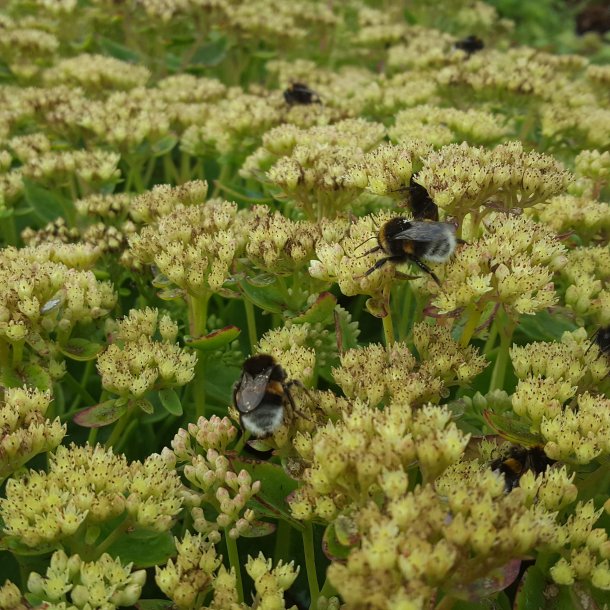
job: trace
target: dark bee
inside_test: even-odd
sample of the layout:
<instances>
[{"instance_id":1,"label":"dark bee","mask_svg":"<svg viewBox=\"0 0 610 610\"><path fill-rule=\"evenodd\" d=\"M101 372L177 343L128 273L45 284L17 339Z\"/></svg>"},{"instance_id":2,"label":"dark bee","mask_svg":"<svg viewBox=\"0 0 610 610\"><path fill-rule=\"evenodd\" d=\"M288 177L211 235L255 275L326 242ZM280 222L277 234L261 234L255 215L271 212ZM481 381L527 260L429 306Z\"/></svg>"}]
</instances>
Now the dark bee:
<instances>
[{"instance_id":1,"label":"dark bee","mask_svg":"<svg viewBox=\"0 0 610 610\"><path fill-rule=\"evenodd\" d=\"M542 446L535 446L527 448L519 445L513 445L505 455L494 460L490 464L491 469L499 472L504 475L506 492L510 492L514 488L518 487L520 478L528 471L532 471L537 475L543 472L556 461L546 455Z\"/></svg>"},{"instance_id":2,"label":"dark bee","mask_svg":"<svg viewBox=\"0 0 610 610\"><path fill-rule=\"evenodd\" d=\"M287 104L291 106L294 105L308 105L316 103L320 105L321 101L319 95L305 84L304 83L294 82L283 93L284 99Z\"/></svg>"},{"instance_id":3,"label":"dark bee","mask_svg":"<svg viewBox=\"0 0 610 610\"><path fill-rule=\"evenodd\" d=\"M429 267L421 259L438 263L446 262L454 252L458 240L455 234L455 226L449 223L428 221L410 221L402 217L396 217L386 222L380 229L377 238L378 245L362 255L362 257L381 250L386 256L375 263L363 276L369 275L390 261L396 264L407 262L412 262L433 278L436 283L440 285L439 279Z\"/></svg>"},{"instance_id":4,"label":"dark bee","mask_svg":"<svg viewBox=\"0 0 610 610\"><path fill-rule=\"evenodd\" d=\"M454 43L454 47L465 52L469 56L476 52L480 51L484 48L484 44L482 40L475 35L471 35L463 39L459 40Z\"/></svg>"},{"instance_id":5,"label":"dark bee","mask_svg":"<svg viewBox=\"0 0 610 610\"><path fill-rule=\"evenodd\" d=\"M408 189L409 197L407 202L415 220L424 220L439 221L439 212L438 207L432 199L425 187L415 181L413 174L410 179L410 183Z\"/></svg>"},{"instance_id":6,"label":"dark bee","mask_svg":"<svg viewBox=\"0 0 610 610\"><path fill-rule=\"evenodd\" d=\"M293 411L297 411L289 387L299 383L295 381L287 381L287 376L284 370L271 355L260 354L249 358L244 362L241 375L234 388L233 397L233 402L239 413L242 427L255 437L262 438L272 435L282 424L284 420L286 403L290 405Z\"/></svg>"},{"instance_id":7,"label":"dark bee","mask_svg":"<svg viewBox=\"0 0 610 610\"><path fill-rule=\"evenodd\" d=\"M593 342L598 346L600 355L610 354L610 327L602 327L597 330L593 338Z\"/></svg>"}]
</instances>

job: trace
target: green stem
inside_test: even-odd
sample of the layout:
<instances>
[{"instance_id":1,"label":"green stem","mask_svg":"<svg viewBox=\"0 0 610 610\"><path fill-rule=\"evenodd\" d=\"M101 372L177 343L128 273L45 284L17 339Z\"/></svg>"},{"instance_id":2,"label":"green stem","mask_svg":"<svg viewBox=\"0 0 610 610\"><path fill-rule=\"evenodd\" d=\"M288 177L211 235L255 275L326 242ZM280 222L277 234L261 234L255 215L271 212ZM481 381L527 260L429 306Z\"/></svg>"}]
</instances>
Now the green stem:
<instances>
[{"instance_id":1,"label":"green stem","mask_svg":"<svg viewBox=\"0 0 610 610\"><path fill-rule=\"evenodd\" d=\"M280 519L275 533L275 544L273 556L273 565L275 566L281 560L285 560L291 558L291 538L293 529L287 521Z\"/></svg>"},{"instance_id":2,"label":"green stem","mask_svg":"<svg viewBox=\"0 0 610 610\"><path fill-rule=\"evenodd\" d=\"M223 191L235 197L247 202L258 203L270 203L274 201L274 198L269 198L261 197L263 198L251 197L247 196L223 184L219 180L215 180L215 185L218 189Z\"/></svg>"},{"instance_id":3,"label":"green stem","mask_svg":"<svg viewBox=\"0 0 610 610\"><path fill-rule=\"evenodd\" d=\"M12 343L12 359L13 367L17 366L21 363L23 354L24 341L20 340Z\"/></svg>"},{"instance_id":4,"label":"green stem","mask_svg":"<svg viewBox=\"0 0 610 610\"><path fill-rule=\"evenodd\" d=\"M238 604L244 601L243 587L243 583L240 565L239 555L236 540L230 537L228 528L225 528L225 542L227 547L229 562L231 567L234 571L236 576L236 581L238 596Z\"/></svg>"},{"instance_id":5,"label":"green stem","mask_svg":"<svg viewBox=\"0 0 610 610\"><path fill-rule=\"evenodd\" d=\"M245 309L247 322L248 334L250 345L250 350L252 354L257 343L257 334L255 312L254 307L251 301L246 298L244 302Z\"/></svg>"},{"instance_id":6,"label":"green stem","mask_svg":"<svg viewBox=\"0 0 610 610\"><path fill-rule=\"evenodd\" d=\"M207 309L210 296L206 295L202 297L188 296L189 312L189 326L192 337L199 337L206 333L207 315ZM195 412L197 420L200 416L205 416L205 375L206 357L203 352L198 352L198 357L193 384L193 393L195 405Z\"/></svg>"},{"instance_id":7,"label":"green stem","mask_svg":"<svg viewBox=\"0 0 610 610\"><path fill-rule=\"evenodd\" d=\"M319 586L317 576L314 545L313 538L313 526L311 522L305 522L302 536L305 560L307 576L310 593L310 609L313 610L317 607L317 600L319 596Z\"/></svg>"},{"instance_id":8,"label":"green stem","mask_svg":"<svg viewBox=\"0 0 610 610\"><path fill-rule=\"evenodd\" d=\"M180 183L184 183L190 181L191 177L191 171L190 154L181 151L180 156L180 172L179 176L180 180Z\"/></svg>"},{"instance_id":9,"label":"green stem","mask_svg":"<svg viewBox=\"0 0 610 610\"><path fill-rule=\"evenodd\" d=\"M223 184L225 180L229 177L230 173L230 164L226 163L222 165L218 179L214 181L214 187L212 193L210 197L212 198L218 196L221 184Z\"/></svg>"},{"instance_id":10,"label":"green stem","mask_svg":"<svg viewBox=\"0 0 610 610\"><path fill-rule=\"evenodd\" d=\"M453 597L449 595L445 595L447 596L444 596L440 603L436 605L435 610L450 610L454 605L457 600Z\"/></svg>"},{"instance_id":11,"label":"green stem","mask_svg":"<svg viewBox=\"0 0 610 610\"><path fill-rule=\"evenodd\" d=\"M96 546L94 550L95 554L91 559L96 559L100 557L110 546L124 534L131 525L131 522L129 518L125 518L100 544Z\"/></svg>"},{"instance_id":12,"label":"green stem","mask_svg":"<svg viewBox=\"0 0 610 610\"><path fill-rule=\"evenodd\" d=\"M488 356L494 347L498 333L498 329L495 319L489 331L488 337L484 346L483 351L483 355Z\"/></svg>"},{"instance_id":13,"label":"green stem","mask_svg":"<svg viewBox=\"0 0 610 610\"><path fill-rule=\"evenodd\" d=\"M169 153L162 157L164 176L165 182L168 183L174 182L176 184L180 183L178 172Z\"/></svg>"},{"instance_id":14,"label":"green stem","mask_svg":"<svg viewBox=\"0 0 610 610\"><path fill-rule=\"evenodd\" d=\"M135 410L135 405L130 405L128 409L124 415L118 420L113 429L110 436L105 444L105 448L114 447L118 441L121 435L128 425Z\"/></svg>"},{"instance_id":15,"label":"green stem","mask_svg":"<svg viewBox=\"0 0 610 610\"><path fill-rule=\"evenodd\" d=\"M80 387L85 388L87 384L95 362L94 360L87 360L80 382ZM70 406L69 411L75 410L78 406L79 401L80 393L77 393Z\"/></svg>"},{"instance_id":16,"label":"green stem","mask_svg":"<svg viewBox=\"0 0 610 610\"><path fill-rule=\"evenodd\" d=\"M462 333L460 340L460 345L463 349L467 347L477 327L481 315L481 311L470 305L467 310L467 321Z\"/></svg>"},{"instance_id":17,"label":"green stem","mask_svg":"<svg viewBox=\"0 0 610 610\"><path fill-rule=\"evenodd\" d=\"M503 389L506 372L510 358L509 352L511 345L514 328L514 324L509 320L505 318L505 325L499 330L500 336L500 344L493 370L489 390Z\"/></svg>"},{"instance_id":18,"label":"green stem","mask_svg":"<svg viewBox=\"0 0 610 610\"><path fill-rule=\"evenodd\" d=\"M394 333L393 323L392 319L391 312L388 307L388 312L386 316L382 318L383 327L385 343L388 349L393 345L395 340Z\"/></svg>"},{"instance_id":19,"label":"green stem","mask_svg":"<svg viewBox=\"0 0 610 610\"><path fill-rule=\"evenodd\" d=\"M88 436L87 441L88 445L91 446L95 445L97 438L99 428L91 428Z\"/></svg>"},{"instance_id":20,"label":"green stem","mask_svg":"<svg viewBox=\"0 0 610 610\"><path fill-rule=\"evenodd\" d=\"M79 383L70 373L66 373L62 379L62 382L64 382L68 385L80 396L86 401L89 406L94 406L97 402L89 392L83 387Z\"/></svg>"},{"instance_id":21,"label":"green stem","mask_svg":"<svg viewBox=\"0 0 610 610\"><path fill-rule=\"evenodd\" d=\"M125 444L126 444L133 431L137 426L139 422L132 419L126 428L124 433L115 445L114 450L116 453L123 452Z\"/></svg>"}]
</instances>

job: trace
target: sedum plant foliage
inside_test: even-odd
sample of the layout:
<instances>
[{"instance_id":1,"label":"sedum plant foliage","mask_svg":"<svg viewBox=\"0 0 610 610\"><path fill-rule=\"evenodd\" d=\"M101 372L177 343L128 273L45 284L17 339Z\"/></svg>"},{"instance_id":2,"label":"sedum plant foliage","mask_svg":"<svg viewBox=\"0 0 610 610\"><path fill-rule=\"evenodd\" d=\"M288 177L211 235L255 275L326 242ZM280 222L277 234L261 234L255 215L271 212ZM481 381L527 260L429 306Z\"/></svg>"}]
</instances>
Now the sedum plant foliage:
<instances>
[{"instance_id":1,"label":"sedum plant foliage","mask_svg":"<svg viewBox=\"0 0 610 610\"><path fill-rule=\"evenodd\" d=\"M120 607L240 610L594 609L610 605L610 360L593 335L610 325L610 110L610 67L603 64L602 38L575 39L563 23L554 54L535 10L515 27L490 4L457 0L402 3L253 0L8 0L0 21L0 608L105 609ZM387 264L366 275L380 255L367 251L381 226L396 215L410 218L410 179L425 187L444 220L455 224L460 243L448 263L431 265L440 283L406 266ZM231 395L244 359L255 353L271 354L285 369L295 403L272 436L254 440L243 432ZM505 460L511 444L543 452L551 468L530 468L513 478ZM289 104L282 92L293 83L307 83L322 103ZM471 55L454 44L476 32L486 48ZM515 45L529 33L531 46Z\"/></svg>"}]
</instances>

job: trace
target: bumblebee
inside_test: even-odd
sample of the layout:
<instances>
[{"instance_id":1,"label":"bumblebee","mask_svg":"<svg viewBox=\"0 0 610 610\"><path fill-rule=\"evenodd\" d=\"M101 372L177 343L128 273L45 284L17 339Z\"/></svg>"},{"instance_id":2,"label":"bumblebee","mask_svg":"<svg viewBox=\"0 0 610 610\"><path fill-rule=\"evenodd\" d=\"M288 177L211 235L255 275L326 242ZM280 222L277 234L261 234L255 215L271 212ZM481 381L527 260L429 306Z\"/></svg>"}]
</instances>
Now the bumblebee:
<instances>
[{"instance_id":1,"label":"bumblebee","mask_svg":"<svg viewBox=\"0 0 610 610\"><path fill-rule=\"evenodd\" d=\"M597 330L593 338L594 343L598 345L600 355L610 354L610 327L602 327Z\"/></svg>"},{"instance_id":2,"label":"bumblebee","mask_svg":"<svg viewBox=\"0 0 610 610\"><path fill-rule=\"evenodd\" d=\"M475 35L471 35L463 39L459 40L454 43L454 47L457 49L462 50L469 56L476 52L480 51L484 48L484 44L482 40Z\"/></svg>"},{"instance_id":3,"label":"bumblebee","mask_svg":"<svg viewBox=\"0 0 610 610\"><path fill-rule=\"evenodd\" d=\"M440 281L431 269L421 259L438 263L446 262L454 252L458 241L455 234L455 226L449 223L429 221L411 221L402 217L396 217L386 222L379 230L377 238L378 245L362 255L362 257L381 250L386 256L375 263L363 276L369 275L390 261L396 264L407 262L412 262L433 278L436 283L440 285Z\"/></svg>"},{"instance_id":4,"label":"bumblebee","mask_svg":"<svg viewBox=\"0 0 610 610\"><path fill-rule=\"evenodd\" d=\"M290 390L290 386L300 384L296 381L287 381L287 376L284 370L271 355L260 354L249 358L244 362L241 375L234 388L233 395L233 402L240 415L241 426L255 437L262 438L269 436L279 429L284 420L286 404L290 405L293 411L297 411Z\"/></svg>"},{"instance_id":5,"label":"bumblebee","mask_svg":"<svg viewBox=\"0 0 610 610\"><path fill-rule=\"evenodd\" d=\"M504 476L505 484L505 489L507 493L518 486L520 478L525 472L530 471L537 475L543 472L556 461L546 455L542 446L525 447L517 445L513 445L505 455L492 461L490 467Z\"/></svg>"},{"instance_id":6,"label":"bumblebee","mask_svg":"<svg viewBox=\"0 0 610 610\"><path fill-rule=\"evenodd\" d=\"M407 202L415 220L424 220L439 221L439 212L438 207L429 194L425 187L415 181L414 177L412 174L408 189L409 197Z\"/></svg>"},{"instance_id":7,"label":"bumblebee","mask_svg":"<svg viewBox=\"0 0 610 610\"><path fill-rule=\"evenodd\" d=\"M319 95L305 84L304 83L294 82L283 93L285 102L290 106L295 105L308 105L316 103L321 105L321 101Z\"/></svg>"}]
</instances>

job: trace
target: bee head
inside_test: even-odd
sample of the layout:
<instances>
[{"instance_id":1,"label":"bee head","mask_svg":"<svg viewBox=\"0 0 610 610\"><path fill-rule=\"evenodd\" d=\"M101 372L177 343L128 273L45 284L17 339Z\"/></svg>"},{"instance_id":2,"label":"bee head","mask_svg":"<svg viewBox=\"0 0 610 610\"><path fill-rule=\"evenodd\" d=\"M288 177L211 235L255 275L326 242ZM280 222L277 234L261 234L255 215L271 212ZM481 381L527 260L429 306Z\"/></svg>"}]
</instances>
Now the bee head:
<instances>
[{"instance_id":1,"label":"bee head","mask_svg":"<svg viewBox=\"0 0 610 610\"><path fill-rule=\"evenodd\" d=\"M243 370L253 377L264 373L271 368L276 366L277 362L273 356L265 354L258 354L247 359L243 365Z\"/></svg>"}]
</instances>

